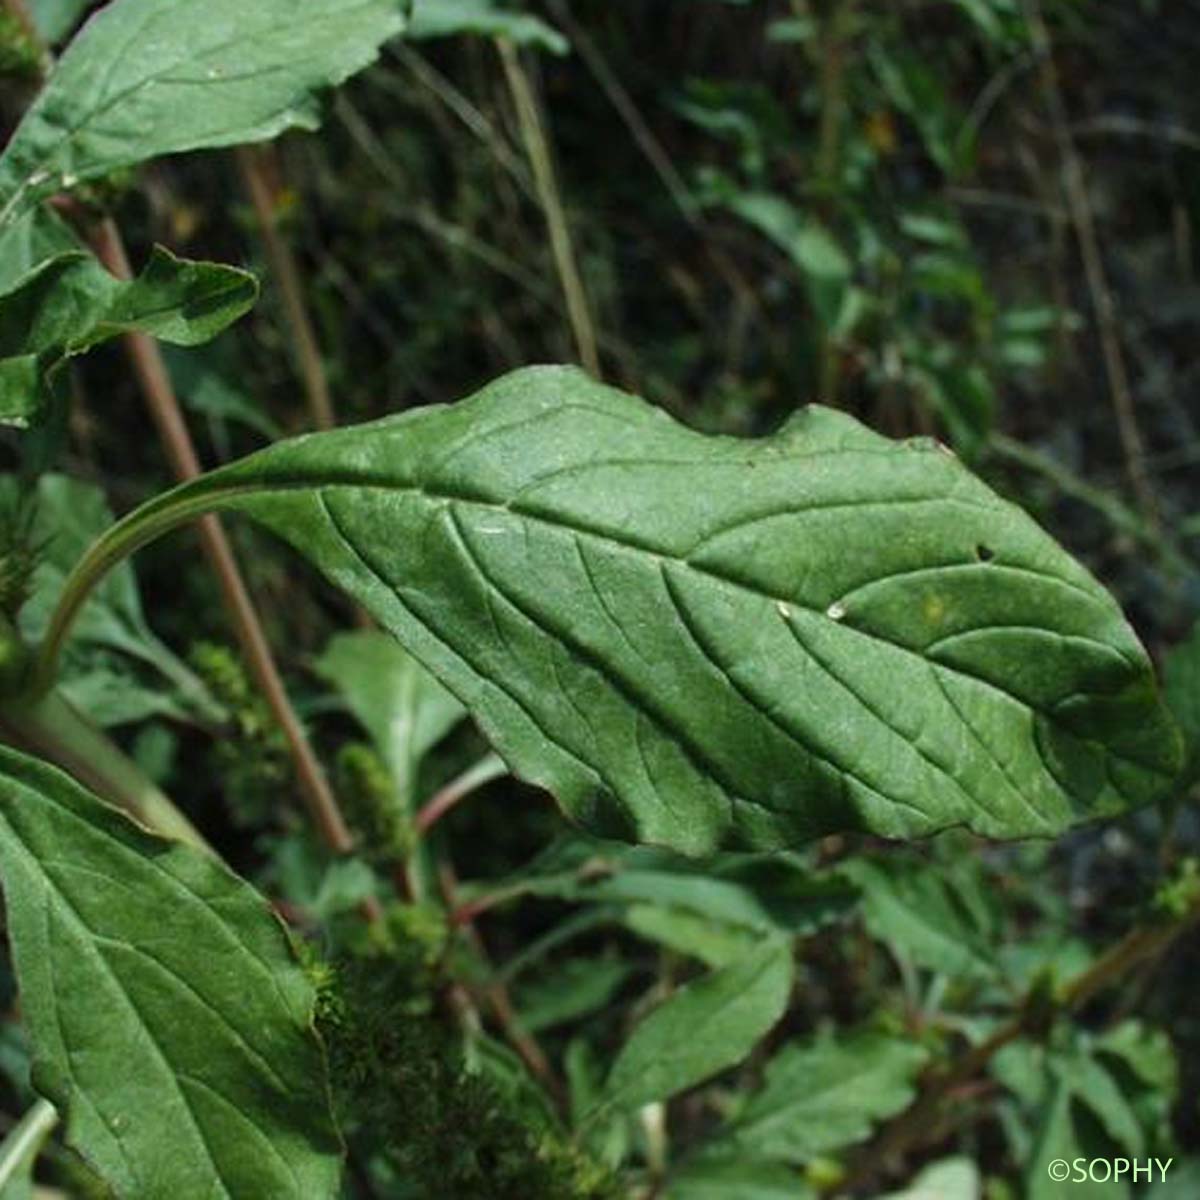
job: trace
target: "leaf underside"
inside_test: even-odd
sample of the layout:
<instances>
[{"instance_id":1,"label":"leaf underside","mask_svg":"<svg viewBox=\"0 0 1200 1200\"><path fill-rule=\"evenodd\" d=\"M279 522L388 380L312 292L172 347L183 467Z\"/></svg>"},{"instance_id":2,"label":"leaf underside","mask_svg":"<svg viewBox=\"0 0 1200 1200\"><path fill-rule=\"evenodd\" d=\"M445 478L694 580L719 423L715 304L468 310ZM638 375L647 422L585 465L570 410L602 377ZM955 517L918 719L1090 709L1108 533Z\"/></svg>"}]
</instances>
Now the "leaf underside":
<instances>
[{"instance_id":1,"label":"leaf underside","mask_svg":"<svg viewBox=\"0 0 1200 1200\"><path fill-rule=\"evenodd\" d=\"M324 1058L311 1026L314 992L290 953L283 929L254 890L201 851L152 838L54 769L0 746L0 856L9 929L23 1005L34 1048L33 1082L64 1117L68 1138L122 1195L143 1200L201 1200L268 1196L282 1200L322 1200L335 1194L340 1173L339 1146L326 1093Z\"/></svg>"},{"instance_id":2,"label":"leaf underside","mask_svg":"<svg viewBox=\"0 0 1200 1200\"><path fill-rule=\"evenodd\" d=\"M848 829L906 838L959 824L993 837L1052 835L1079 821L1113 814L1156 797L1178 768L1179 736L1162 705L1147 656L1108 593L1022 511L997 497L936 442L884 440L841 413L809 406L770 439L701 436L636 398L599 385L572 368L531 368L505 377L458 406L420 409L367 425L283 442L149 504L127 523L170 523L172 509L235 508L268 525L362 603L462 699L515 773L551 791L572 816L598 832L703 854L724 845L781 846Z\"/></svg>"}]
</instances>

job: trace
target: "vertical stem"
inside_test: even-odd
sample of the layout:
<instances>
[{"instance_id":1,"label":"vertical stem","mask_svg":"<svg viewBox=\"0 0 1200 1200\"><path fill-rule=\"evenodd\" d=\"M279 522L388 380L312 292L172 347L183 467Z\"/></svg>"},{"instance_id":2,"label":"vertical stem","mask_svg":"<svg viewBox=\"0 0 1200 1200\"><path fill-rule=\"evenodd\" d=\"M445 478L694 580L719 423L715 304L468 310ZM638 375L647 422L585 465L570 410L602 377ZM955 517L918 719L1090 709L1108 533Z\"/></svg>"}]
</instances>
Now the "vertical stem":
<instances>
[{"instance_id":1,"label":"vertical stem","mask_svg":"<svg viewBox=\"0 0 1200 1200\"><path fill-rule=\"evenodd\" d=\"M518 121L550 235L551 245L580 362L594 377L601 377L596 335L565 212L563 207L548 140L531 84L515 46L506 38L497 39L498 49L515 107Z\"/></svg>"},{"instance_id":2,"label":"vertical stem","mask_svg":"<svg viewBox=\"0 0 1200 1200\"><path fill-rule=\"evenodd\" d=\"M595 42L572 14L565 0L550 0L550 7L555 19L568 32L572 46L577 50L608 99L626 125L643 155L659 177L686 221L694 227L698 225L697 206L685 181Z\"/></svg>"},{"instance_id":3,"label":"vertical stem","mask_svg":"<svg viewBox=\"0 0 1200 1200\"><path fill-rule=\"evenodd\" d=\"M232 550L219 519L210 515L197 522L204 551L214 569L225 605L249 668L288 741L301 790L322 839L334 853L347 853L354 843L322 770L288 698L256 610L246 588ZM200 464L157 344L145 334L125 334L124 345L175 476L182 481L200 475ZM121 279L130 279L131 271L119 229L107 218L92 233L92 245L100 260L112 274Z\"/></svg>"},{"instance_id":4,"label":"vertical stem","mask_svg":"<svg viewBox=\"0 0 1200 1200\"><path fill-rule=\"evenodd\" d=\"M320 349L305 299L300 275L293 252L279 231L273 194L266 167L278 159L271 147L242 146L235 150L238 167L255 211L265 250L278 286L290 332L293 351L304 388L312 427L321 430L332 429L336 423Z\"/></svg>"},{"instance_id":5,"label":"vertical stem","mask_svg":"<svg viewBox=\"0 0 1200 1200\"><path fill-rule=\"evenodd\" d=\"M837 199L840 177L842 132L845 116L845 81L846 45L856 0L829 0L830 7L822 23L820 43L821 50L820 89L821 103L815 171L819 193L826 207L832 210ZM837 344L829 330L823 330L818 369L818 397L824 404L835 404L839 389L840 362Z\"/></svg>"},{"instance_id":6,"label":"vertical stem","mask_svg":"<svg viewBox=\"0 0 1200 1200\"><path fill-rule=\"evenodd\" d=\"M1038 57L1044 97L1060 159L1067 202L1076 233L1095 316L1119 437L1123 448L1127 477L1143 514L1152 526L1157 526L1159 514L1157 499L1146 472L1146 456L1119 334L1115 304L1109 286L1088 194L1083 164L1073 140L1049 34L1038 0L1026 0L1026 17L1034 48Z\"/></svg>"}]
</instances>

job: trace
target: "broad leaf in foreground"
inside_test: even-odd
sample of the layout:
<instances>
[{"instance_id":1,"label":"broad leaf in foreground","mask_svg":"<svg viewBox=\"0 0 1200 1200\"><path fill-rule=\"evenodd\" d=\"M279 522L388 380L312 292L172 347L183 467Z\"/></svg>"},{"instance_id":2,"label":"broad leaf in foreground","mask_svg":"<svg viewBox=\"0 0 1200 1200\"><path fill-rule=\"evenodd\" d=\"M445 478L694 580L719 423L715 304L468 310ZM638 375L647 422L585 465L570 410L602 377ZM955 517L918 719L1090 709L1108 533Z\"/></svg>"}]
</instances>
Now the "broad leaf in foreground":
<instances>
[{"instance_id":1,"label":"broad leaf in foreground","mask_svg":"<svg viewBox=\"0 0 1200 1200\"><path fill-rule=\"evenodd\" d=\"M240 509L274 529L364 605L463 701L515 773L553 793L571 815L599 832L703 854L728 843L772 848L847 829L911 838L959 823L987 836L1053 835L1080 821L1114 814L1157 797L1179 767L1180 745L1145 653L1110 595L1023 512L1000 499L932 441L889 442L836 411L807 407L770 439L707 437L571 368L532 368L501 379L469 400L279 444L154 500L115 529L81 570L83 576L204 509Z\"/></svg>"},{"instance_id":2,"label":"broad leaf in foreground","mask_svg":"<svg viewBox=\"0 0 1200 1200\"><path fill-rule=\"evenodd\" d=\"M113 0L76 35L0 157L0 229L40 199L84 182L161 155L266 140L291 127L316 128L319 114L314 92L338 84L373 60L379 44L403 30L406 0L205 0L202 20L196 20L195 0Z\"/></svg>"},{"instance_id":3,"label":"broad leaf in foreground","mask_svg":"<svg viewBox=\"0 0 1200 1200\"><path fill-rule=\"evenodd\" d=\"M714 1144L715 1153L732 1152L735 1156L803 1163L824 1152L847 1146L868 1136L874 1123L906 1108L914 1097L914 1079L929 1055L916 1043L873 1033L864 1033L838 1040L827 1036L805 1044L795 1043L785 1046L767 1066L764 1088L752 1098L727 1139Z\"/></svg>"},{"instance_id":4,"label":"broad leaf in foreground","mask_svg":"<svg viewBox=\"0 0 1200 1200\"><path fill-rule=\"evenodd\" d=\"M788 1005L793 973L790 942L780 939L768 939L743 958L688 983L652 1011L634 1030L613 1065L600 1098L599 1109L633 1109L665 1099L699 1083L743 1060L782 1016Z\"/></svg>"},{"instance_id":5,"label":"broad leaf in foreground","mask_svg":"<svg viewBox=\"0 0 1200 1200\"><path fill-rule=\"evenodd\" d=\"M340 1151L330 1115L323 1055L312 1029L314 991L291 956L284 932L255 891L204 853L151 837L52 768L0 746L0 860L11 943L34 1053L33 1085L59 1109L70 1139L122 1196L153 1200L227 1196L319 1200L337 1193Z\"/></svg>"},{"instance_id":6,"label":"broad leaf in foreground","mask_svg":"<svg viewBox=\"0 0 1200 1200\"><path fill-rule=\"evenodd\" d=\"M26 424L47 399L48 376L68 358L126 332L139 331L177 345L192 346L208 340L246 313L258 298L255 277L234 267L180 259L158 246L139 277L125 282L110 275L90 253L81 250L62 253L37 265L0 298L0 422Z\"/></svg>"}]
</instances>

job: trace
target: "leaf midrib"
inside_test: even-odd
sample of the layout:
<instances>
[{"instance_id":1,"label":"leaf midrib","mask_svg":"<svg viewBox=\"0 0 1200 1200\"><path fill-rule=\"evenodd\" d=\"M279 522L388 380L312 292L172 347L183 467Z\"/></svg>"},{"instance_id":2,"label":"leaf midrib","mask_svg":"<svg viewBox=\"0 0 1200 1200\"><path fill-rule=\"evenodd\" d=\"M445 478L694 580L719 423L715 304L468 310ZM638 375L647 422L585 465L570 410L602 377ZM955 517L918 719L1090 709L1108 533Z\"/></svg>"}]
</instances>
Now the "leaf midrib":
<instances>
[{"instance_id":1,"label":"leaf midrib","mask_svg":"<svg viewBox=\"0 0 1200 1200\"><path fill-rule=\"evenodd\" d=\"M413 494L440 505L464 503L597 540L624 553L643 554L678 566L776 605L793 605L816 616L826 615L819 606L779 595L635 538L623 540L604 529L557 519L553 515L521 507L467 490L435 489L415 483L394 484L372 479L327 473L319 479L276 477L268 483L225 483L217 478L196 492L210 495L215 507L234 506L239 497L300 491L321 492L330 489ZM842 621L838 626L858 636L916 658L919 662L942 669L986 688L1005 699L1058 725L1055 713L1005 691L1000 685L955 665L929 659L914 648ZM1095 603L1103 602L1070 581L1025 567L1008 567L1001 563L1000 568L1017 571L1081 592ZM1104 753L1166 779L1170 773L1104 746ZM996 563L963 565L984 570L996 570ZM1116 649L1098 641L1094 644L1107 650Z\"/></svg>"}]
</instances>

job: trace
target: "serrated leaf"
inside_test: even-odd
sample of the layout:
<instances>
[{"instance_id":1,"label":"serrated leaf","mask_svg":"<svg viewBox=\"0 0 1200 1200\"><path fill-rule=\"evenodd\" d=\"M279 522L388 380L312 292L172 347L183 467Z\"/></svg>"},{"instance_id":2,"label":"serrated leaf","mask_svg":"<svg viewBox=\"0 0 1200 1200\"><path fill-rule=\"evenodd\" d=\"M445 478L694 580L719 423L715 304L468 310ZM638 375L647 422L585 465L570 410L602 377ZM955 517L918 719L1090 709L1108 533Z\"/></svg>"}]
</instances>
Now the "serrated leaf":
<instances>
[{"instance_id":1,"label":"serrated leaf","mask_svg":"<svg viewBox=\"0 0 1200 1200\"><path fill-rule=\"evenodd\" d=\"M563 35L540 18L512 8L503 7L494 0L416 0L407 34L413 41L465 35L481 35L507 38L516 44L534 46L557 55L567 54L571 46Z\"/></svg>"},{"instance_id":2,"label":"serrated leaf","mask_svg":"<svg viewBox=\"0 0 1200 1200\"><path fill-rule=\"evenodd\" d=\"M611 1003L617 992L635 970L632 965L614 957L569 959L533 982L518 990L516 1000L522 1029L534 1033L579 1019Z\"/></svg>"},{"instance_id":3,"label":"serrated leaf","mask_svg":"<svg viewBox=\"0 0 1200 1200\"><path fill-rule=\"evenodd\" d=\"M972 1160L964 1157L955 1157L941 1160L928 1165L921 1170L907 1187L878 1198L878 1200L981 1200L983 1193L983 1183L980 1171Z\"/></svg>"},{"instance_id":4,"label":"serrated leaf","mask_svg":"<svg viewBox=\"0 0 1200 1200\"><path fill-rule=\"evenodd\" d=\"M515 773L551 791L574 817L599 832L702 854L729 843L772 848L847 829L908 838L960 823L988 837L1050 836L1082 821L1115 814L1159 796L1179 766L1179 744L1145 653L1109 594L1024 513L1000 499L934 442L890 442L827 408L805 408L771 439L707 437L571 368L517 371L453 408L435 407L279 444L163 496L127 519L114 538L138 544L204 509L239 509L269 526L363 604L463 701Z\"/></svg>"},{"instance_id":5,"label":"serrated leaf","mask_svg":"<svg viewBox=\"0 0 1200 1200\"><path fill-rule=\"evenodd\" d=\"M677 1094L740 1062L781 1017L786 1009L792 981L792 957L789 943L773 938L740 960L686 984L644 1018L627 1040L608 1075L599 1105L603 1109L632 1110Z\"/></svg>"},{"instance_id":6,"label":"serrated leaf","mask_svg":"<svg viewBox=\"0 0 1200 1200\"><path fill-rule=\"evenodd\" d=\"M1112 1159L1120 1152L1080 1101L1069 1081L1060 1078L1053 1087L1039 1119L1035 1140L1026 1171L1026 1195L1029 1200L1062 1200L1064 1183L1050 1178L1047 1166L1056 1159L1075 1165L1077 1158L1084 1163L1083 1177L1072 1173L1070 1185L1071 1195L1087 1200L1123 1200L1130 1195L1127 1181L1116 1182L1089 1178L1086 1164L1095 1159Z\"/></svg>"},{"instance_id":7,"label":"serrated leaf","mask_svg":"<svg viewBox=\"0 0 1200 1200\"><path fill-rule=\"evenodd\" d=\"M205 0L203 20L195 20L195 0L114 0L85 25L60 59L47 84L21 122L0 159L0 229L43 198L55 192L162 155L267 140L292 127L316 128L319 115L315 92L338 84L373 60L380 44L403 30L406 0L256 0Z\"/></svg>"},{"instance_id":8,"label":"serrated leaf","mask_svg":"<svg viewBox=\"0 0 1200 1200\"><path fill-rule=\"evenodd\" d=\"M996 930L960 896L954 881L944 869L909 858L894 860L854 860L842 865L841 872L861 890L864 919L872 935L892 948L893 952L918 966L950 975L987 979L999 971L994 950Z\"/></svg>"},{"instance_id":9,"label":"serrated leaf","mask_svg":"<svg viewBox=\"0 0 1200 1200\"><path fill-rule=\"evenodd\" d=\"M46 378L67 359L121 334L138 331L178 345L191 346L207 341L247 312L257 299L257 283L252 275L233 267L180 259L158 246L138 278L124 282L109 274L90 253L82 251L66 252L37 265L0 298L0 420L26 425L45 403L48 392Z\"/></svg>"},{"instance_id":10,"label":"serrated leaf","mask_svg":"<svg viewBox=\"0 0 1200 1200\"><path fill-rule=\"evenodd\" d=\"M58 683L62 693L93 720L103 725L116 725L154 713L221 723L227 714L200 679L153 632L146 619L132 566L123 562L108 575L81 612ZM34 511L28 538L37 553L30 594L19 614L18 627L29 644L35 644L42 638L69 571L90 544L112 521L112 514L101 491L93 485L51 472L38 477L33 494ZM16 476L0 475L0 512L15 513L23 488ZM136 668L148 668L154 674L145 681Z\"/></svg>"},{"instance_id":11,"label":"serrated leaf","mask_svg":"<svg viewBox=\"0 0 1200 1200\"><path fill-rule=\"evenodd\" d=\"M319 675L341 693L357 720L363 725L394 779L401 802L407 807L413 803L419 766L425 755L461 721L466 711L462 704L387 634L367 630L335 635L314 665Z\"/></svg>"},{"instance_id":12,"label":"serrated leaf","mask_svg":"<svg viewBox=\"0 0 1200 1200\"><path fill-rule=\"evenodd\" d=\"M928 1058L927 1050L914 1042L875 1033L863 1033L837 1038L825 1036L808 1043L792 1043L781 1049L767 1066L764 1087L752 1097L733 1128L713 1149L756 1158L803 1164L820 1154L866 1139L875 1123L905 1109L915 1095L914 1080Z\"/></svg>"},{"instance_id":13,"label":"serrated leaf","mask_svg":"<svg viewBox=\"0 0 1200 1200\"><path fill-rule=\"evenodd\" d=\"M314 991L291 955L284 932L259 895L206 854L151 837L52 768L0 746L0 854L9 929L26 1020L34 1047L33 1081L64 1117L69 1140L122 1195L145 1200L246 1196L317 1200L335 1195L340 1172L338 1141L330 1114L323 1055L312 1029Z\"/></svg>"}]
</instances>

